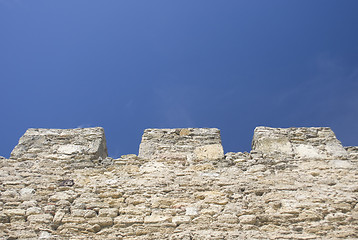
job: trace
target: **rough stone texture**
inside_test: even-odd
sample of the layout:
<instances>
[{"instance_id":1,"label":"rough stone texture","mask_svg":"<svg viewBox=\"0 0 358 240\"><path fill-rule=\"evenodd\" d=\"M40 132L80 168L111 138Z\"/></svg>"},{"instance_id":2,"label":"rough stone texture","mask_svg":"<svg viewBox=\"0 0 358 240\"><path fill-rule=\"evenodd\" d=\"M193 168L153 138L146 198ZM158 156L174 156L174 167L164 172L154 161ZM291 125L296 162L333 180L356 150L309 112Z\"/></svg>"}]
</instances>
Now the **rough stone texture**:
<instances>
[{"instance_id":1,"label":"rough stone texture","mask_svg":"<svg viewBox=\"0 0 358 240\"><path fill-rule=\"evenodd\" d=\"M308 128L304 127L300 128L281 128L257 127L254 132L254 135L252 143L252 150L256 152L264 154L267 157L304 158L318 159L339 158L347 158L347 153L341 144L337 139L333 131L327 127L312 127Z\"/></svg>"},{"instance_id":2,"label":"rough stone texture","mask_svg":"<svg viewBox=\"0 0 358 240\"><path fill-rule=\"evenodd\" d=\"M350 147L345 147L345 151L346 150L348 154L350 159L357 159L358 161L358 146L348 146Z\"/></svg>"},{"instance_id":3,"label":"rough stone texture","mask_svg":"<svg viewBox=\"0 0 358 240\"><path fill-rule=\"evenodd\" d=\"M74 168L65 161L54 159L19 160L0 158L0 239L121 239L125 240L142 239L178 239L224 239L228 240L241 239L358 239L358 162L355 154L347 154L348 157L323 159L294 157L265 158L264 154L253 151L249 153L226 153L223 159L205 159L184 164L180 161L162 161L162 159L144 159L132 154L105 161L94 161L94 165L84 168ZM354 153L358 147L348 147L347 152Z\"/></svg>"},{"instance_id":4,"label":"rough stone texture","mask_svg":"<svg viewBox=\"0 0 358 240\"><path fill-rule=\"evenodd\" d=\"M97 127L95 128L62 129L28 129L20 139L18 144L12 152L10 158L18 160L37 159L39 160L44 159L50 159L67 160L71 159L92 160L107 157L107 153L106 142L103 128Z\"/></svg>"},{"instance_id":5,"label":"rough stone texture","mask_svg":"<svg viewBox=\"0 0 358 240\"><path fill-rule=\"evenodd\" d=\"M139 149L139 157L148 159L169 160L171 159L185 161L212 159L222 159L224 156L223 148L221 144L220 130L216 128L185 128L179 129L145 129Z\"/></svg>"}]
</instances>

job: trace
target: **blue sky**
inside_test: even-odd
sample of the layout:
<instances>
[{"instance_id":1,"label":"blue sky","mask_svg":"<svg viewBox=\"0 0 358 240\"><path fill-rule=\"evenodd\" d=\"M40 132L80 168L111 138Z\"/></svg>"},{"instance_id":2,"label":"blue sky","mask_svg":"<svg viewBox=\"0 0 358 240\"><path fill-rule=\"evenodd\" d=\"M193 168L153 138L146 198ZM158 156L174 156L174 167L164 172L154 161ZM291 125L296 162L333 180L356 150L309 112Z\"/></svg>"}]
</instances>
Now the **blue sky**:
<instances>
[{"instance_id":1,"label":"blue sky","mask_svg":"<svg viewBox=\"0 0 358 240\"><path fill-rule=\"evenodd\" d=\"M70 1L28 0L0 0L0 124L0 155L7 157L27 128L69 128L99 126L104 127L110 156L117 157L124 154L137 153L142 133L145 128L204 127L220 127L225 152L250 150L253 131L256 126L286 127L311 126L330 126L344 145L358 145L358 0L246 0L189 0L172 1L162 0L108 0L104 1L80 0Z\"/></svg>"}]
</instances>

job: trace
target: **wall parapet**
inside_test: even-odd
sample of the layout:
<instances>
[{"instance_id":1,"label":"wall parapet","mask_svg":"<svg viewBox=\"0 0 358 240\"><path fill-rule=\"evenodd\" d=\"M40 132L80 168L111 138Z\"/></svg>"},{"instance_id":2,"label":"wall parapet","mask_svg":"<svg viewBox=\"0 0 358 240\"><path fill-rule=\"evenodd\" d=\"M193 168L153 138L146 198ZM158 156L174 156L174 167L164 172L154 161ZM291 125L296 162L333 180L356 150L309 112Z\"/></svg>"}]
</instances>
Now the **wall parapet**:
<instances>
[{"instance_id":1,"label":"wall parapet","mask_svg":"<svg viewBox=\"0 0 358 240\"><path fill-rule=\"evenodd\" d=\"M65 130L28 130L15 148L11 159L0 158L0 239L117 239L128 240L167 239L171 240L188 239L358 239L358 147L348 147L344 149L348 157L331 154L333 144L341 152L340 144L329 128L309 128L273 129L260 127L254 131L254 151L222 154L219 129L150 129L145 131L139 156L134 154L124 155L117 159L106 157L104 131L100 128ZM314 153L315 158L307 158L307 148ZM209 151L206 146L219 145L214 151ZM94 153L85 160L83 154L89 152ZM306 149L303 154L295 149ZM285 148L289 143L291 148Z\"/></svg>"}]
</instances>

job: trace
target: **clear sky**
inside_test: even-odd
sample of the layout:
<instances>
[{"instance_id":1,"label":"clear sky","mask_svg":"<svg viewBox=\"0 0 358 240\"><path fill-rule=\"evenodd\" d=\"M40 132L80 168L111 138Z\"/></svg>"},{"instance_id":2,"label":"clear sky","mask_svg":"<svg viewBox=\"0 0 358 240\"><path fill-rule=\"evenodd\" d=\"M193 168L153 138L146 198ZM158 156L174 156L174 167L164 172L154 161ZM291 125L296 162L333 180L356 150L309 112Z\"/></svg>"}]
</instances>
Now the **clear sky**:
<instances>
[{"instance_id":1,"label":"clear sky","mask_svg":"<svg viewBox=\"0 0 358 240\"><path fill-rule=\"evenodd\" d=\"M0 155L9 157L11 151L27 128L69 128L99 126L104 126L110 157L118 157L124 154L137 153L142 133L145 128L216 127L220 129L225 152L250 151L254 127L259 126L283 127L316 126L330 126L344 145L358 145L358 0L352 0L224 0L95 0L0 0Z\"/></svg>"}]
</instances>

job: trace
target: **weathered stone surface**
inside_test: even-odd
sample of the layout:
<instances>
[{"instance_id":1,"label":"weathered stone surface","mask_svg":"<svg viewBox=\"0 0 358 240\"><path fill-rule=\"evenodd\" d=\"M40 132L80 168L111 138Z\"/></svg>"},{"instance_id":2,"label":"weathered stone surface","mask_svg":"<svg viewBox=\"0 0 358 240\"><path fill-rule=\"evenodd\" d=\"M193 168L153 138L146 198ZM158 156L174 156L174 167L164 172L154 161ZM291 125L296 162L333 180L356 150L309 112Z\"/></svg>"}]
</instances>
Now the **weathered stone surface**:
<instances>
[{"instance_id":1,"label":"weathered stone surface","mask_svg":"<svg viewBox=\"0 0 358 240\"><path fill-rule=\"evenodd\" d=\"M53 216L49 214L38 214L34 215L30 215L27 219L30 223L47 223L47 224L52 222L53 218Z\"/></svg>"},{"instance_id":2,"label":"weathered stone surface","mask_svg":"<svg viewBox=\"0 0 358 240\"><path fill-rule=\"evenodd\" d=\"M173 161L169 158L164 162L162 158L154 159L144 159L132 154L123 156L118 159L111 159L106 163L95 161L88 168L78 168L66 161L55 159L39 159L18 161L14 159L0 159L0 239L121 239L125 240L136 239L320 239L358 239L358 162L355 156L357 147L346 147L348 155L323 158L314 158L298 156L276 155L272 158L266 153L254 151L250 152L227 153L223 159L210 159L206 156L200 161ZM185 136L191 132L186 129L178 133ZM316 139L313 145L318 147L322 143Z\"/></svg>"},{"instance_id":3,"label":"weathered stone surface","mask_svg":"<svg viewBox=\"0 0 358 240\"><path fill-rule=\"evenodd\" d=\"M184 161L199 160L199 161L207 159L211 160L218 159L222 159L224 155L223 149L221 143L220 130L215 128L185 128L181 129L145 129L139 149L139 157L147 159L171 159Z\"/></svg>"},{"instance_id":4,"label":"weathered stone surface","mask_svg":"<svg viewBox=\"0 0 358 240\"><path fill-rule=\"evenodd\" d=\"M254 135L252 143L252 150L264 154L268 157L275 157L302 158L320 159L345 158L347 157L347 153L331 129L327 127L312 127L308 128L304 127L300 128L281 128L257 127L254 132Z\"/></svg>"},{"instance_id":5,"label":"weathered stone surface","mask_svg":"<svg viewBox=\"0 0 358 240\"><path fill-rule=\"evenodd\" d=\"M348 154L350 159L358 160L358 146L348 146L350 147L345 147L345 151L346 150Z\"/></svg>"},{"instance_id":6,"label":"weathered stone surface","mask_svg":"<svg viewBox=\"0 0 358 240\"><path fill-rule=\"evenodd\" d=\"M89 160L93 160L107 157L107 153L106 142L103 128L97 127L96 128L60 129L28 129L20 139L18 144L11 153L11 159L22 160L33 159L50 159L69 160L74 159Z\"/></svg>"}]
</instances>

